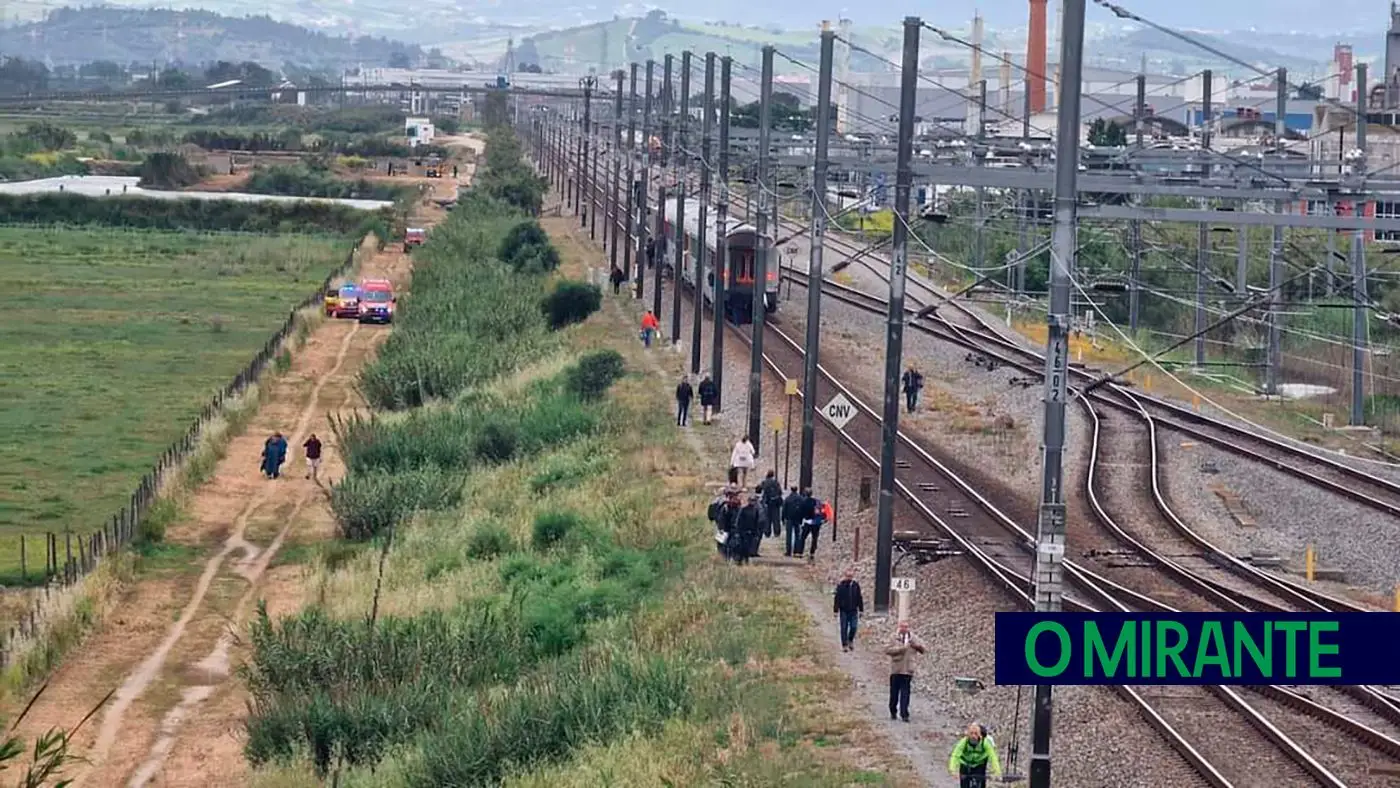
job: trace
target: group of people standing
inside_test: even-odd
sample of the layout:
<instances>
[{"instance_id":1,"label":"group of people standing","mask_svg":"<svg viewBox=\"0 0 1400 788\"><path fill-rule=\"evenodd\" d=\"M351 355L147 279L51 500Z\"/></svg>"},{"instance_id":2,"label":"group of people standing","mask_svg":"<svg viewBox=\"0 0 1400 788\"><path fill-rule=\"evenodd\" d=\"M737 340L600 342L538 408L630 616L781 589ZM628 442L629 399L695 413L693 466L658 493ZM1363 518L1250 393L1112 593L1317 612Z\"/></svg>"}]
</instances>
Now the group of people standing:
<instances>
[{"instance_id":1,"label":"group of people standing","mask_svg":"<svg viewBox=\"0 0 1400 788\"><path fill-rule=\"evenodd\" d=\"M260 470L266 479L280 479L280 469L285 462L288 449L288 441L279 430L266 439L261 457ZM306 478L319 481L318 474L322 453L322 443L313 432L303 444L307 465Z\"/></svg>"}]
</instances>

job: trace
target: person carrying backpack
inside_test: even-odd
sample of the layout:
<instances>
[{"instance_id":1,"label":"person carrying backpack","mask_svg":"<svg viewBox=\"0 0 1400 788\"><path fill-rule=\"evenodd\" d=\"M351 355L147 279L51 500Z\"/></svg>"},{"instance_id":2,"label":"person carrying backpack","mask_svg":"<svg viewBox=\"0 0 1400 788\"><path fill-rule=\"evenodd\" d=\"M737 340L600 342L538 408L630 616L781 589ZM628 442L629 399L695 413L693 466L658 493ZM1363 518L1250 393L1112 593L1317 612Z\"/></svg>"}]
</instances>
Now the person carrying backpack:
<instances>
[{"instance_id":1,"label":"person carrying backpack","mask_svg":"<svg viewBox=\"0 0 1400 788\"><path fill-rule=\"evenodd\" d=\"M707 425L711 423L712 412L719 400L719 390L709 375L705 375L699 383L697 389L702 411L702 422Z\"/></svg>"},{"instance_id":2,"label":"person carrying backpack","mask_svg":"<svg viewBox=\"0 0 1400 788\"><path fill-rule=\"evenodd\" d=\"M791 558L800 540L802 526L800 510L803 500L797 487L792 487L789 493L783 501L781 512L782 523L786 529L784 555Z\"/></svg>"},{"instance_id":3,"label":"person carrying backpack","mask_svg":"<svg viewBox=\"0 0 1400 788\"><path fill-rule=\"evenodd\" d=\"M973 723L968 726L965 736L957 742L952 752L948 765L949 773L958 776L960 780L960 788L985 788L988 770L994 776L1000 776L1002 771L995 745L984 727L979 723Z\"/></svg>"},{"instance_id":4,"label":"person carrying backpack","mask_svg":"<svg viewBox=\"0 0 1400 788\"><path fill-rule=\"evenodd\" d=\"M804 544L810 536L810 545L807 555L809 562L814 561L822 525L826 522L830 511L829 505L813 497L809 494L809 502L803 506L808 515L804 519L804 528L802 538ZM802 544L799 544L798 556L800 556Z\"/></svg>"},{"instance_id":5,"label":"person carrying backpack","mask_svg":"<svg viewBox=\"0 0 1400 788\"><path fill-rule=\"evenodd\" d=\"M782 532L781 510L783 505L783 497L781 485L776 481L776 470L769 470L757 488L761 497L764 515L764 535L777 538Z\"/></svg>"}]
</instances>

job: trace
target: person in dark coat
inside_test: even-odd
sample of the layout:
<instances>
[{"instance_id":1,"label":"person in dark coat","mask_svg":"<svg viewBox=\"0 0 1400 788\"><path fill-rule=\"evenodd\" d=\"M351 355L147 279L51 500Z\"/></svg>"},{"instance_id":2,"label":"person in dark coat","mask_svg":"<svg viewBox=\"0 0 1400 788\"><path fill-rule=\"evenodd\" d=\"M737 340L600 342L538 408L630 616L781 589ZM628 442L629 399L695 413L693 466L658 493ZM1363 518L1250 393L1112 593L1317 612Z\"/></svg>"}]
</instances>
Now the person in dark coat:
<instances>
[{"instance_id":1,"label":"person in dark coat","mask_svg":"<svg viewBox=\"0 0 1400 788\"><path fill-rule=\"evenodd\" d=\"M764 526L763 535L775 537L782 535L781 509L783 504L783 496L781 486L776 479L776 470L770 470L758 486L757 491L760 496L764 515Z\"/></svg>"},{"instance_id":2,"label":"person in dark coat","mask_svg":"<svg viewBox=\"0 0 1400 788\"><path fill-rule=\"evenodd\" d=\"M286 459L288 448L288 443L286 439L280 432L275 432L272 441L272 448L275 459L271 474L274 479L280 477L280 468Z\"/></svg>"},{"instance_id":3,"label":"person in dark coat","mask_svg":"<svg viewBox=\"0 0 1400 788\"><path fill-rule=\"evenodd\" d=\"M702 422L707 425L711 423L712 410L717 403L719 396L718 388L708 374L702 378L698 386L698 393L702 410Z\"/></svg>"},{"instance_id":4,"label":"person in dark coat","mask_svg":"<svg viewBox=\"0 0 1400 788\"><path fill-rule=\"evenodd\" d=\"M902 376L903 390L905 395L907 409L911 414L916 409L919 397L924 384L923 377L914 367L910 366Z\"/></svg>"},{"instance_id":5,"label":"person in dark coat","mask_svg":"<svg viewBox=\"0 0 1400 788\"><path fill-rule=\"evenodd\" d=\"M609 277L614 295L620 294L620 288L626 277L623 272L618 266L614 264L611 269Z\"/></svg>"},{"instance_id":6,"label":"person in dark coat","mask_svg":"<svg viewBox=\"0 0 1400 788\"><path fill-rule=\"evenodd\" d=\"M318 480L318 472L321 461L322 447L322 443L313 432L303 446L308 467L306 478Z\"/></svg>"},{"instance_id":7,"label":"person in dark coat","mask_svg":"<svg viewBox=\"0 0 1400 788\"><path fill-rule=\"evenodd\" d=\"M737 543L738 517L741 507L736 487L727 486L722 494L724 499L716 523L716 539L718 552L727 559L733 557L733 546Z\"/></svg>"},{"instance_id":8,"label":"person in dark coat","mask_svg":"<svg viewBox=\"0 0 1400 788\"><path fill-rule=\"evenodd\" d=\"M275 436L269 436L265 441L261 457L260 470L265 478L273 478L276 469L275 458Z\"/></svg>"},{"instance_id":9,"label":"person in dark coat","mask_svg":"<svg viewBox=\"0 0 1400 788\"><path fill-rule=\"evenodd\" d=\"M750 495L746 503L738 512L736 518L736 529L731 535L736 541L731 552L731 558L740 564L746 564L750 557L757 555L757 549L760 536L760 512L759 499L757 495Z\"/></svg>"},{"instance_id":10,"label":"person in dark coat","mask_svg":"<svg viewBox=\"0 0 1400 788\"><path fill-rule=\"evenodd\" d=\"M675 394L678 409L677 414L677 425L683 427L688 425L688 414L690 405L694 395L693 389L689 381L688 377L683 377L677 387Z\"/></svg>"},{"instance_id":11,"label":"person in dark coat","mask_svg":"<svg viewBox=\"0 0 1400 788\"><path fill-rule=\"evenodd\" d=\"M853 650L860 615L863 611L863 599L859 583L855 581L853 570L848 568L844 572L842 581L837 585L834 595L833 610L837 614L843 651Z\"/></svg>"},{"instance_id":12,"label":"person in dark coat","mask_svg":"<svg viewBox=\"0 0 1400 788\"><path fill-rule=\"evenodd\" d=\"M802 497L797 487L792 487L789 493L782 503L781 512L782 522L786 530L784 555L791 557L798 546L802 526L799 511L802 504Z\"/></svg>"}]
</instances>

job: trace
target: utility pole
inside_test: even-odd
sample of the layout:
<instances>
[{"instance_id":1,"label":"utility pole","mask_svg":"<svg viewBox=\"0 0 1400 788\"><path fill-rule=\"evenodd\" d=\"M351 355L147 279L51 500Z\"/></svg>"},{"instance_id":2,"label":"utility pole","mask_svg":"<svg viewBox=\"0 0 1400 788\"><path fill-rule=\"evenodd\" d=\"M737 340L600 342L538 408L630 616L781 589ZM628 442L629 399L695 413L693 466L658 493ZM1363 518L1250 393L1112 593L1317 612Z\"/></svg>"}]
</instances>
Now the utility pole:
<instances>
[{"instance_id":1,"label":"utility pole","mask_svg":"<svg viewBox=\"0 0 1400 788\"><path fill-rule=\"evenodd\" d=\"M894 492L904 325L905 290L908 254L908 224L910 220L910 193L912 185L912 149L919 63L921 20L915 16L904 19L904 37L900 92L899 124L897 132L896 177L887 323L880 471L875 569L875 610L877 615L885 613L889 607L892 561Z\"/></svg>"},{"instance_id":2,"label":"utility pole","mask_svg":"<svg viewBox=\"0 0 1400 788\"><path fill-rule=\"evenodd\" d=\"M633 154L636 132L638 64L633 62L630 66L628 117L626 136L625 155L627 163L627 174L626 178L627 190L626 219L620 222L620 230L625 232L626 237L622 239L623 261L622 270L626 281L632 279L632 233L635 227L637 185L635 177L635 158Z\"/></svg>"},{"instance_id":3,"label":"utility pole","mask_svg":"<svg viewBox=\"0 0 1400 788\"><path fill-rule=\"evenodd\" d=\"M829 21L822 21L816 116L816 145L812 187L812 208L804 373L802 412L802 429L799 470L799 487L808 489L812 486L815 443L816 392L818 379L821 298L823 286L823 245L826 228L826 200L832 78L835 33L831 30Z\"/></svg>"},{"instance_id":4,"label":"utility pole","mask_svg":"<svg viewBox=\"0 0 1400 788\"><path fill-rule=\"evenodd\" d=\"M1085 0L1065 0L1062 20L1060 98L1057 109L1056 168L1054 203L1054 223L1051 252L1044 402L1042 495L1038 515L1035 572L1035 600L1037 612L1060 612L1062 604L1062 584L1066 526L1066 510L1063 485L1063 460L1068 368L1068 334L1070 317L1071 273L1077 251L1077 181L1079 157L1079 122L1081 106ZM1037 685L1035 691L1029 788L1051 788L1051 768L1052 686Z\"/></svg>"},{"instance_id":5,"label":"utility pole","mask_svg":"<svg viewBox=\"0 0 1400 788\"><path fill-rule=\"evenodd\" d=\"M609 238L610 265L615 268L618 263L618 227L619 197L621 186L622 117L624 72L621 68L613 71L614 83L614 100L613 141L611 153L612 173L612 180L609 192L609 205L608 226L605 230L605 236Z\"/></svg>"},{"instance_id":6,"label":"utility pole","mask_svg":"<svg viewBox=\"0 0 1400 788\"><path fill-rule=\"evenodd\" d=\"M1365 426L1363 375L1367 343L1367 277L1364 247L1364 230L1352 230L1351 261L1352 289L1354 303L1353 320L1353 349L1352 390L1350 424L1354 426ZM1357 84L1357 121L1355 135L1357 148L1360 152L1359 158L1352 163L1353 173L1366 173L1367 117L1367 65L1359 62L1356 66ZM1364 212L1359 202L1354 204L1354 215L1360 215Z\"/></svg>"},{"instance_id":7,"label":"utility pole","mask_svg":"<svg viewBox=\"0 0 1400 788\"><path fill-rule=\"evenodd\" d=\"M1129 321L1130 333L1135 335L1139 329L1140 309L1142 244L1140 220L1134 219L1130 223L1131 252L1132 256L1129 283ZM1146 105L1146 75L1141 73L1136 76L1136 99L1134 111L1135 144L1139 154L1143 150L1144 144ZM1133 201L1135 205L1138 199L1134 197Z\"/></svg>"},{"instance_id":8,"label":"utility pole","mask_svg":"<svg viewBox=\"0 0 1400 788\"><path fill-rule=\"evenodd\" d=\"M974 267L979 277L983 275L982 270L985 265L985 225L986 221L985 208L985 188L979 185L975 188L976 208L976 230L974 256ZM986 123L986 80L980 80L978 84L975 139L980 143L984 140ZM975 162L979 167L985 163L984 151L979 147ZM974 51L974 58L979 53Z\"/></svg>"},{"instance_id":9,"label":"utility pole","mask_svg":"<svg viewBox=\"0 0 1400 788\"><path fill-rule=\"evenodd\" d=\"M603 196L599 184L599 172L602 146L601 139L601 121L594 120L592 126L592 135L596 148L595 152L589 157L590 175L589 180L590 185L589 194L589 236L591 241L597 241L597 213L601 210Z\"/></svg>"},{"instance_id":10,"label":"utility pole","mask_svg":"<svg viewBox=\"0 0 1400 788\"><path fill-rule=\"evenodd\" d=\"M592 126L591 107L591 98L596 79L591 75L580 79L580 86L583 90L584 100L584 111L581 128L580 139L579 166L576 180L577 186L576 207L580 217L580 230L586 226L588 216L593 212L584 206L584 189L585 173L589 172L589 157ZM587 203L592 204L591 187Z\"/></svg>"},{"instance_id":11,"label":"utility pole","mask_svg":"<svg viewBox=\"0 0 1400 788\"><path fill-rule=\"evenodd\" d=\"M1197 265L1195 275L1195 304L1194 327L1195 365L1199 368L1203 368L1206 360L1206 330L1207 324L1205 287L1208 278L1210 246L1209 225L1203 222L1198 225ZM1202 93L1201 148L1209 155L1211 135L1212 93L1212 71L1207 69L1202 72ZM1207 159L1203 167L1205 178L1209 177L1211 169ZM1202 208L1206 207L1206 201L1201 200Z\"/></svg>"},{"instance_id":12,"label":"utility pole","mask_svg":"<svg viewBox=\"0 0 1400 788\"><path fill-rule=\"evenodd\" d=\"M675 134L676 142L676 153L674 157L677 207L673 230L676 285L673 294L673 312L672 316L673 342L678 344L681 331L681 283L687 245L687 237L685 227L685 208L689 196L688 173L692 157L686 147L688 143L685 132L690 120L689 113L690 78L692 67L692 55L688 50L682 52L680 71L680 110L677 118ZM692 345L690 357L690 373L697 376L700 371L700 354L699 337L697 333L692 336ZM701 280L698 276L693 278L694 309L699 313L701 301Z\"/></svg>"},{"instance_id":13,"label":"utility pole","mask_svg":"<svg viewBox=\"0 0 1400 788\"><path fill-rule=\"evenodd\" d=\"M705 56L704 95L702 110L701 180L697 222L697 242L695 246L694 295L694 308L692 326L692 367L698 372L700 363L705 285L705 264L709 254L708 245L708 212L711 199L711 139L713 128L713 103L715 54L709 51ZM721 371L712 369L710 374L713 381Z\"/></svg>"},{"instance_id":14,"label":"utility pole","mask_svg":"<svg viewBox=\"0 0 1400 788\"><path fill-rule=\"evenodd\" d=\"M768 271L777 269L772 264L771 257L778 227L775 223L770 232L767 213L769 196L766 185L770 164L771 108L774 56L774 47L766 44L762 49L759 103L758 163L754 175L754 184L758 187L756 212L751 200L748 209L755 222L759 243L756 256L752 310L751 350L748 401L748 433L758 454L762 432L762 395L763 345L766 323L766 286ZM775 444L773 451L776 459L778 449Z\"/></svg>"},{"instance_id":15,"label":"utility pole","mask_svg":"<svg viewBox=\"0 0 1400 788\"><path fill-rule=\"evenodd\" d=\"M664 231L665 205L667 190L664 178L666 172L664 141L660 149L661 159L658 163L660 175L657 193L655 222L654 229L650 237L652 246L651 264L653 268L653 312L660 321L662 313L662 290L665 244L666 240ZM663 72L663 82L658 91L659 110L661 127L660 139L665 141L666 131L669 127L671 64L671 57L667 55ZM651 137L648 130L645 143L648 157L651 150ZM646 179L650 178L648 166ZM653 64L649 60L649 70Z\"/></svg>"},{"instance_id":16,"label":"utility pole","mask_svg":"<svg viewBox=\"0 0 1400 788\"><path fill-rule=\"evenodd\" d=\"M1019 194L1021 207L1018 217L1018 261L1016 265L1016 278L1015 291L1020 294L1025 292L1027 256L1030 249L1028 233L1033 231L1033 222L1038 221L1038 194L1031 190L1021 190ZM1025 79L1023 83L1023 112L1022 119L1023 167L1028 167L1032 164L1029 151L1030 127L1030 120L1032 112L1030 79Z\"/></svg>"},{"instance_id":17,"label":"utility pole","mask_svg":"<svg viewBox=\"0 0 1400 788\"><path fill-rule=\"evenodd\" d=\"M636 228L636 264L635 297L641 300L644 296L644 289L645 272L648 266L655 263L646 253L647 240L649 236L648 217L648 195L650 172L650 140L653 82L655 61L648 59L646 63L645 78L645 88L642 133L640 141L641 157L641 168L637 199L638 213ZM660 320L660 292L659 287L654 297L655 309L654 313Z\"/></svg>"},{"instance_id":18,"label":"utility pole","mask_svg":"<svg viewBox=\"0 0 1400 788\"><path fill-rule=\"evenodd\" d=\"M721 58L719 99L721 103L719 111L718 166L719 193L716 214L716 253L714 263L715 275L711 356L712 373L717 393L714 410L719 413L723 406L723 337L727 306L727 278L732 268L727 241L728 226L729 130L732 57L726 56ZM707 89L707 105L706 124L712 123L714 99ZM706 132L706 146L711 135Z\"/></svg>"},{"instance_id":19,"label":"utility pole","mask_svg":"<svg viewBox=\"0 0 1400 788\"><path fill-rule=\"evenodd\" d=\"M1285 239L1283 226L1277 225L1272 230L1272 239L1269 261L1269 286L1268 337L1265 393L1276 396L1279 392L1279 376L1282 362L1281 341L1281 292L1283 277L1283 250ZM1276 110L1275 131L1276 145L1281 146L1285 137L1288 90L1286 69L1279 68L1276 87ZM1330 272L1333 263L1332 254L1334 248L1335 230L1329 230L1329 253L1327 265ZM1287 212L1287 204L1281 200L1275 202L1274 209L1277 213Z\"/></svg>"}]
</instances>

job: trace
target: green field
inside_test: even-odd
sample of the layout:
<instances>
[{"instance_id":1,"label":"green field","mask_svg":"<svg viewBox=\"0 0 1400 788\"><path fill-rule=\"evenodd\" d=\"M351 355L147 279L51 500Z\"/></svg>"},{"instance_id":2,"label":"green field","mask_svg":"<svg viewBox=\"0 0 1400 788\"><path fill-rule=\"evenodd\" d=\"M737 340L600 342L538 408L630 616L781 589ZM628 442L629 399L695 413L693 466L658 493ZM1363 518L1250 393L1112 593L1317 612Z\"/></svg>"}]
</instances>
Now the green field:
<instances>
[{"instance_id":1,"label":"green field","mask_svg":"<svg viewBox=\"0 0 1400 788\"><path fill-rule=\"evenodd\" d=\"M229 235L52 228L0 228L0 276L6 292L0 326L4 342L0 362L0 583L19 579L18 535L29 535L29 575L43 568L42 535L46 531L90 533L115 512L162 451L185 430L214 392L234 377L284 321L290 308L311 292L344 258L350 243L330 237Z\"/></svg>"}]
</instances>

